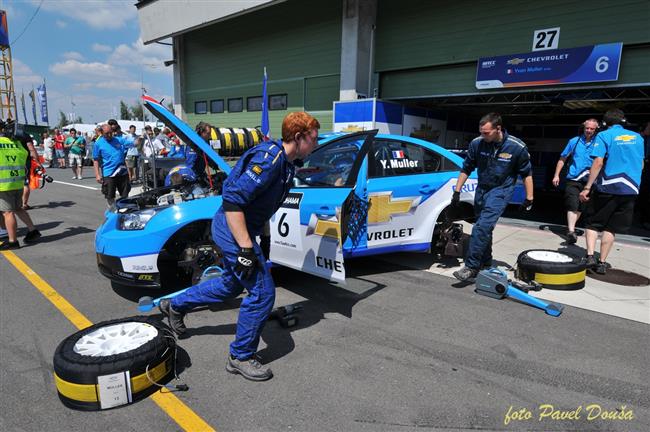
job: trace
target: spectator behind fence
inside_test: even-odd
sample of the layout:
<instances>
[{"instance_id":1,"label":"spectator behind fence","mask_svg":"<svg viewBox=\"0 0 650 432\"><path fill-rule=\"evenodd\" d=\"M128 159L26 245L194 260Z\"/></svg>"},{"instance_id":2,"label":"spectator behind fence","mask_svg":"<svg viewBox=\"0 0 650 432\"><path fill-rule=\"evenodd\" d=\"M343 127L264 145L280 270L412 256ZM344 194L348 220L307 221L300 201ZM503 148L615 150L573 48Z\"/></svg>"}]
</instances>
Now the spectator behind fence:
<instances>
[{"instance_id":1,"label":"spectator behind fence","mask_svg":"<svg viewBox=\"0 0 650 432\"><path fill-rule=\"evenodd\" d=\"M623 111L619 109L611 109L604 114L603 123L609 128L596 136L592 153L593 163L590 170L589 178L580 195L581 202L588 202L586 224L587 266L600 274L605 274L609 266L606 261L611 250L617 233L626 233L632 224L634 209L634 203L639 192L643 162L643 139L638 133L622 128L626 122ZM594 254L598 232L602 232L600 251L600 259L596 261Z\"/></svg>"},{"instance_id":2,"label":"spectator behind fence","mask_svg":"<svg viewBox=\"0 0 650 432\"><path fill-rule=\"evenodd\" d=\"M588 119L582 124L580 134L570 140L561 154L556 166L555 172L552 183L557 188L560 183L559 175L564 165L568 165L564 195L565 201L565 207L567 211L567 234L566 238L568 244L574 244L577 240L577 236L575 232L575 225L584 210L586 204L580 201L579 195L588 179L589 175L589 170L592 164L591 154L593 149L594 139L599 125L597 119Z\"/></svg>"},{"instance_id":3,"label":"spectator behind fence","mask_svg":"<svg viewBox=\"0 0 650 432\"><path fill-rule=\"evenodd\" d=\"M68 152L68 163L73 172L73 176L72 179L82 179L83 165L83 157L85 150L86 142L82 135L78 135L76 129L72 128L69 136L64 143L64 147Z\"/></svg>"},{"instance_id":4,"label":"spectator behind fence","mask_svg":"<svg viewBox=\"0 0 650 432\"><path fill-rule=\"evenodd\" d=\"M65 162L66 154L64 148L65 137L58 128L54 128L54 143L55 155L57 160L57 164L58 168L65 168Z\"/></svg>"}]
</instances>

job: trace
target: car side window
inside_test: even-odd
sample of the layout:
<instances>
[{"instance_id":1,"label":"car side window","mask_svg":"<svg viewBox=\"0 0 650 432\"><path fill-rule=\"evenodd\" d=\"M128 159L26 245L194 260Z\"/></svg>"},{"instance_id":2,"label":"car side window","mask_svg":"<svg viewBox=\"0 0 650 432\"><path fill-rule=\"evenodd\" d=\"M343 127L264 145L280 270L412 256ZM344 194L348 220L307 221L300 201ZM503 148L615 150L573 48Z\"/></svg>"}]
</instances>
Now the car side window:
<instances>
[{"instance_id":1,"label":"car side window","mask_svg":"<svg viewBox=\"0 0 650 432\"><path fill-rule=\"evenodd\" d=\"M346 137L318 148L307 158L303 162L303 166L297 169L294 184L295 187L316 186L322 186L337 187L344 186L348 181L353 166L365 138L353 137Z\"/></svg>"},{"instance_id":2,"label":"car side window","mask_svg":"<svg viewBox=\"0 0 650 432\"><path fill-rule=\"evenodd\" d=\"M415 144L392 140L379 140L373 142L371 153L371 159L369 177L385 177L416 174L435 172L439 171L441 163L441 156L438 154L422 146Z\"/></svg>"}]
</instances>

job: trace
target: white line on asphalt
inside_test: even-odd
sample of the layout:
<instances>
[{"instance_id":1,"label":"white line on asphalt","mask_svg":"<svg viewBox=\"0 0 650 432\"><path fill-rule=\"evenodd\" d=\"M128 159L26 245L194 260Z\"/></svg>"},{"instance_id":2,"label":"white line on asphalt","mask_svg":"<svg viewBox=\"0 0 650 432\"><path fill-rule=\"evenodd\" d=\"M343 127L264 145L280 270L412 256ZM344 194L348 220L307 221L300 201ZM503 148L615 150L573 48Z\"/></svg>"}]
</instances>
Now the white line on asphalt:
<instances>
[{"instance_id":1,"label":"white line on asphalt","mask_svg":"<svg viewBox=\"0 0 650 432\"><path fill-rule=\"evenodd\" d=\"M100 190L100 188L87 186L71 183L60 181L54 180L54 183L57 183L67 185L84 188L94 190Z\"/></svg>"}]
</instances>

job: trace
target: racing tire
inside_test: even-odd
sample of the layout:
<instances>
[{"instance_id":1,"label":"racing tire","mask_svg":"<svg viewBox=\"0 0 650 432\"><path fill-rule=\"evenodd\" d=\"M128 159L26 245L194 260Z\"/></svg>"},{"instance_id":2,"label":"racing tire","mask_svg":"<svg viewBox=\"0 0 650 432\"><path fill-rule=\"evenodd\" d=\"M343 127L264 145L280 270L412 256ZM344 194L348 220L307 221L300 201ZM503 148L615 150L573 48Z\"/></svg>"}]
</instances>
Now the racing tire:
<instances>
[{"instance_id":1,"label":"racing tire","mask_svg":"<svg viewBox=\"0 0 650 432\"><path fill-rule=\"evenodd\" d=\"M53 360L54 376L59 398L64 405L73 409L85 411L96 411L126 405L142 399L153 393L175 375L175 362L176 343L172 331L164 324L152 316L137 316L100 322L73 334L62 341L55 350ZM107 398L102 402L99 379L103 381L114 380L119 387L127 387L118 402Z\"/></svg>"},{"instance_id":2,"label":"racing tire","mask_svg":"<svg viewBox=\"0 0 650 432\"><path fill-rule=\"evenodd\" d=\"M586 265L583 259L577 256L563 252L553 250L535 249L523 251L517 258L517 267L515 275L518 279L527 282L534 280L540 284L545 288L555 290L577 290L582 289L585 285L586 269Z\"/></svg>"}]
</instances>

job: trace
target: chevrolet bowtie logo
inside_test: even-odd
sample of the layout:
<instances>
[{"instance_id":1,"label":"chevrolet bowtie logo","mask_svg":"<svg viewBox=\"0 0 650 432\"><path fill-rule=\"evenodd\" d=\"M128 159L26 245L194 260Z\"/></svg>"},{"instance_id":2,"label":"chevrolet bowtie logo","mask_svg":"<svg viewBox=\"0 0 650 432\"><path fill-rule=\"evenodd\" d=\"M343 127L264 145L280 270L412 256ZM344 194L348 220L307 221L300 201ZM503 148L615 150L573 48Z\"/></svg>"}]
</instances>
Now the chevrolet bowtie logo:
<instances>
[{"instance_id":1,"label":"chevrolet bowtie logo","mask_svg":"<svg viewBox=\"0 0 650 432\"><path fill-rule=\"evenodd\" d=\"M394 215L406 214L415 210L419 204L421 197L411 198L392 199L392 193L385 193L370 196L370 203L368 215L368 224L389 222Z\"/></svg>"},{"instance_id":2,"label":"chevrolet bowtie logo","mask_svg":"<svg viewBox=\"0 0 650 432\"><path fill-rule=\"evenodd\" d=\"M635 139L635 135L618 135L620 136L616 136L615 139L616 141L620 141L627 142Z\"/></svg>"},{"instance_id":3,"label":"chevrolet bowtie logo","mask_svg":"<svg viewBox=\"0 0 650 432\"><path fill-rule=\"evenodd\" d=\"M338 217L320 217L315 214L312 214L307 229L307 235L316 235L324 237L328 237L340 241L341 236L339 218Z\"/></svg>"}]
</instances>

